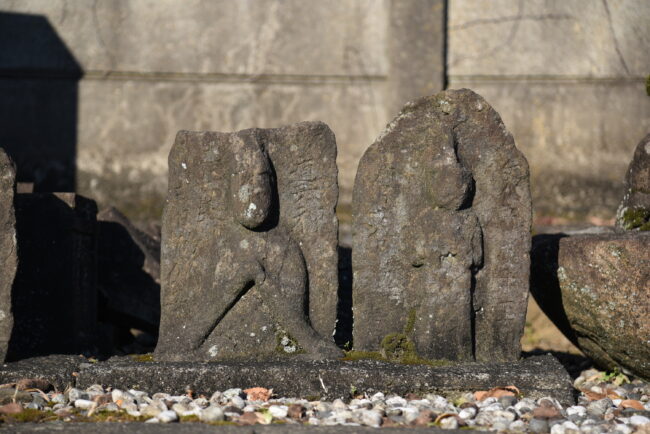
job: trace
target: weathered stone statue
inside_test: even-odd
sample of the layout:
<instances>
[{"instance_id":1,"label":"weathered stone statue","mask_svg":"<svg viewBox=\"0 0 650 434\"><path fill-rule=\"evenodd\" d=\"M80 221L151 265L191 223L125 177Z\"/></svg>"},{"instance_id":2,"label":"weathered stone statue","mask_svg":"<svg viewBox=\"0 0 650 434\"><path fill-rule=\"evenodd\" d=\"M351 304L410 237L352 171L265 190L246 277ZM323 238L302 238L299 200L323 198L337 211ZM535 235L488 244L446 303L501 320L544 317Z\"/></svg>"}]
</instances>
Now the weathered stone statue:
<instances>
[{"instance_id":1,"label":"weathered stone statue","mask_svg":"<svg viewBox=\"0 0 650 434\"><path fill-rule=\"evenodd\" d=\"M16 185L16 171L13 163L1 147L0 150L0 262L1 266L0 275L0 363L5 360L13 326L13 317L11 305L12 288L16 273L18 260L16 228L14 205L14 200Z\"/></svg>"},{"instance_id":2,"label":"weathered stone statue","mask_svg":"<svg viewBox=\"0 0 650 434\"><path fill-rule=\"evenodd\" d=\"M156 358L162 360L210 360L236 358L261 359L279 355L304 353L310 358L333 358L342 355L332 339L336 318L337 284L337 221L335 209L338 194L335 138L330 129L321 122L305 122L277 129L252 129L231 133L179 131L169 158L169 191L163 218L161 263L161 322Z\"/></svg>"},{"instance_id":3,"label":"weathered stone statue","mask_svg":"<svg viewBox=\"0 0 650 434\"><path fill-rule=\"evenodd\" d=\"M625 194L617 212L616 221L616 226L628 230L650 231L650 134L647 134L637 146L627 172L625 182Z\"/></svg>"},{"instance_id":4,"label":"weathered stone statue","mask_svg":"<svg viewBox=\"0 0 650 434\"><path fill-rule=\"evenodd\" d=\"M376 350L394 333L406 333L420 356L432 359L498 361L518 359L525 318L528 288L531 211L528 165L496 112L477 94L464 89L447 91L408 103L364 155L360 163L355 182L353 204L353 253L354 348L361 350Z\"/></svg>"}]
</instances>

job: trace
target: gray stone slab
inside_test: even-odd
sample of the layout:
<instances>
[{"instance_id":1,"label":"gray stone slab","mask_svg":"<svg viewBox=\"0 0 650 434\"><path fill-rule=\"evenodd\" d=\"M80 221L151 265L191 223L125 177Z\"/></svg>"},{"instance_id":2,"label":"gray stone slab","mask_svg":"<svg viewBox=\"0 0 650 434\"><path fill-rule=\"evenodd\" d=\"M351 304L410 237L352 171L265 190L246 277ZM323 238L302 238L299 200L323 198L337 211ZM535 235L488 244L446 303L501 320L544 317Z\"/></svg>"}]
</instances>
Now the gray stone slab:
<instances>
[{"instance_id":1,"label":"gray stone slab","mask_svg":"<svg viewBox=\"0 0 650 434\"><path fill-rule=\"evenodd\" d=\"M277 129L250 129L232 133L180 131L169 157L169 192L163 216L161 319L159 338L156 353L161 360L202 360L267 358L282 353L312 357L340 357L341 353L332 339L336 323L337 289L337 236L338 222L335 212L338 194L335 138L328 126L321 122L302 122Z\"/></svg>"},{"instance_id":2,"label":"gray stone slab","mask_svg":"<svg viewBox=\"0 0 650 434\"><path fill-rule=\"evenodd\" d=\"M418 355L431 359L497 361L518 360L524 325L528 287L531 210L528 164L497 113L482 97L467 89L449 90L408 103L365 153L360 163L355 182L353 208L353 250L354 349L369 351L385 350L397 334L412 342Z\"/></svg>"},{"instance_id":3,"label":"gray stone slab","mask_svg":"<svg viewBox=\"0 0 650 434\"><path fill-rule=\"evenodd\" d=\"M574 403L572 382L561 364L553 356L545 355L510 363L467 364L438 367L422 365L402 365L376 361L343 362L339 361L298 361L230 363L200 362L139 362L118 360L99 363L84 367L77 378L77 387L87 387L95 383L118 388L134 388L150 392L163 391L170 393L184 393L188 387L197 392L206 394L235 387L245 388L258 386L272 388L279 396L316 397L322 399L349 398L353 387L357 393L371 393L378 392L402 394L431 392L446 394L484 390L499 386L516 385L526 397L537 398L544 396L553 396L565 405Z\"/></svg>"},{"instance_id":4,"label":"gray stone slab","mask_svg":"<svg viewBox=\"0 0 650 434\"><path fill-rule=\"evenodd\" d=\"M12 383L25 378L39 378L47 380L59 391L63 391L69 386L74 386L76 378L73 374L79 371L83 363L87 363L89 361L82 356L68 355L52 355L48 356L30 358L15 362L7 363L0 365L0 384Z\"/></svg>"},{"instance_id":5,"label":"gray stone slab","mask_svg":"<svg viewBox=\"0 0 650 434\"><path fill-rule=\"evenodd\" d=\"M0 362L4 361L6 355L13 326L12 299L12 291L18 263L18 256L14 202L16 187L16 170L14 164L1 147L0 150L0 262L2 266L0 273Z\"/></svg>"}]
</instances>

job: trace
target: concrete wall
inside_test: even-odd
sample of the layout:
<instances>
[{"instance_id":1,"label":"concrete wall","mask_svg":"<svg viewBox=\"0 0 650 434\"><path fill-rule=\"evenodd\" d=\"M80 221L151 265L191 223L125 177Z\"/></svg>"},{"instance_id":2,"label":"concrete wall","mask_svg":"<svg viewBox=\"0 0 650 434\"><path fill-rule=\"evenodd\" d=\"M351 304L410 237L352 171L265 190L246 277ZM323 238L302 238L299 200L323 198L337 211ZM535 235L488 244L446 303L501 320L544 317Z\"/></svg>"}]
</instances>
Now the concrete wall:
<instances>
[{"instance_id":1,"label":"concrete wall","mask_svg":"<svg viewBox=\"0 0 650 434\"><path fill-rule=\"evenodd\" d=\"M103 1L81 0L0 0L0 54L0 102L0 142L25 169L18 174L22 181L36 180L36 190L75 188L105 204L115 204L133 218L158 217L166 189L167 155L178 129L229 131L252 127L273 127L303 120L321 120L329 124L337 136L342 200L348 203L358 158L406 100L443 89L445 3L441 0L189 0L125 0ZM49 131L55 127L43 128L41 120L64 112L67 135ZM41 39L26 37L25 21L39 22ZM57 47L57 56L44 54L44 47ZM32 115L43 107L49 108L42 116ZM16 106L22 107L19 115L13 114ZM27 131L40 131L34 138Z\"/></svg>"},{"instance_id":2,"label":"concrete wall","mask_svg":"<svg viewBox=\"0 0 650 434\"><path fill-rule=\"evenodd\" d=\"M650 130L650 100L645 91L645 78L650 72L650 4L647 0L449 0L448 35L448 78L450 88L469 87L483 95L500 114L528 159L531 167L533 200L537 215L551 215L572 218L583 218L587 215L612 218L623 193L622 182L635 146Z\"/></svg>"}]
</instances>

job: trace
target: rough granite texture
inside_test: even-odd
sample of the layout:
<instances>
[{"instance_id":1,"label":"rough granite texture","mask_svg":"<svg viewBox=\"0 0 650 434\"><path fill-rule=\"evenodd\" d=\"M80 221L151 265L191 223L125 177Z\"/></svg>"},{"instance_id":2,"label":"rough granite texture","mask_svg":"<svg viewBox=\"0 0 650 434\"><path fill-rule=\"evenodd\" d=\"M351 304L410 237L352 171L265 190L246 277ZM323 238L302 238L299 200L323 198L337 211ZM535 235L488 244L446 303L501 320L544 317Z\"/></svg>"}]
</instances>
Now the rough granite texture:
<instances>
[{"instance_id":1,"label":"rough granite texture","mask_svg":"<svg viewBox=\"0 0 650 434\"><path fill-rule=\"evenodd\" d=\"M188 387L196 393L210 394L214 391L237 387L243 388L259 386L273 389L278 396L289 396L325 399L349 398L352 390L356 393L373 393L378 392L399 394L414 393L439 393L444 395L490 389L494 387L515 384L525 396L535 399L545 396L553 396L565 405L574 403L572 381L562 365L551 355L528 358L520 362L498 363L474 363L436 367L424 365L403 365L369 360L349 362L335 361L311 361L289 360L278 362L139 362L119 360L87 365L79 373L76 385L83 388L98 384L124 389L132 388L151 392L164 390L169 393L185 393Z\"/></svg>"},{"instance_id":2,"label":"rough granite texture","mask_svg":"<svg viewBox=\"0 0 650 434\"><path fill-rule=\"evenodd\" d=\"M276 129L252 129L231 133L180 131L169 157L169 191L163 217L161 265L161 324L156 356L160 360L209 360L239 358L252 359L301 353L310 358L337 357L341 355L333 340L336 317L337 291L337 238L338 222L335 211L338 196L335 136L326 124L319 122L304 122Z\"/></svg>"},{"instance_id":3,"label":"rough granite texture","mask_svg":"<svg viewBox=\"0 0 650 434\"><path fill-rule=\"evenodd\" d=\"M625 194L617 212L616 219L617 226L628 230L642 228L642 230L650 230L650 184L650 134L647 134L637 146L627 172L625 180ZM638 216L637 219L630 218L630 214L635 212L644 214Z\"/></svg>"},{"instance_id":4,"label":"rough granite texture","mask_svg":"<svg viewBox=\"0 0 650 434\"><path fill-rule=\"evenodd\" d=\"M586 354L603 367L611 370L618 367L646 379L650 379L650 260L650 233L640 232L627 232L616 234L591 234L567 236L563 234L536 236L533 245L533 263L531 281L531 291L540 306L564 334Z\"/></svg>"},{"instance_id":5,"label":"rough granite texture","mask_svg":"<svg viewBox=\"0 0 650 434\"><path fill-rule=\"evenodd\" d=\"M16 170L14 164L1 147L0 150L0 261L2 268L0 275L0 362L4 361L6 355L13 326L12 301L12 289L17 269L18 259L14 202L16 183Z\"/></svg>"},{"instance_id":6,"label":"rough granite texture","mask_svg":"<svg viewBox=\"0 0 650 434\"><path fill-rule=\"evenodd\" d=\"M111 207L101 211L97 216L98 222L98 270L99 314L102 319L125 327L134 327L157 335L160 318L160 241L137 228L117 209Z\"/></svg>"},{"instance_id":7,"label":"rough granite texture","mask_svg":"<svg viewBox=\"0 0 650 434\"><path fill-rule=\"evenodd\" d=\"M528 292L531 209L528 165L498 115L482 97L467 89L446 91L408 103L363 156L356 176L353 203L353 251L354 349L376 350L384 338L395 333L404 333L413 341L419 354L432 359L503 361L519 359Z\"/></svg>"}]
</instances>

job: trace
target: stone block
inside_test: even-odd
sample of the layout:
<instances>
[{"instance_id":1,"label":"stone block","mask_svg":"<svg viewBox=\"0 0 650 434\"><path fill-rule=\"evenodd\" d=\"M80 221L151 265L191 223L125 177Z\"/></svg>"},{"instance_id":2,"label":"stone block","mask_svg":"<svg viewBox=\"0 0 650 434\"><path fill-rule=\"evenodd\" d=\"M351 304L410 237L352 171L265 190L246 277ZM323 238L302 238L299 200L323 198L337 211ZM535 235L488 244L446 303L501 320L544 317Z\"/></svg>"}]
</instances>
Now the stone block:
<instances>
[{"instance_id":1,"label":"stone block","mask_svg":"<svg viewBox=\"0 0 650 434\"><path fill-rule=\"evenodd\" d=\"M376 350L396 340L412 341L418 354L431 359L466 360L517 360L526 312L528 288L531 211L528 165L496 112L478 95L466 89L447 91L408 103L363 156L356 177L353 202L353 250L354 348L360 350Z\"/></svg>"},{"instance_id":2,"label":"stone block","mask_svg":"<svg viewBox=\"0 0 650 434\"><path fill-rule=\"evenodd\" d=\"M572 235L559 234L536 236L533 243L532 258L531 292L546 314L568 338L599 365L609 370L618 368L650 380L650 294L650 233L629 231L621 233L604 233Z\"/></svg>"},{"instance_id":3,"label":"stone block","mask_svg":"<svg viewBox=\"0 0 650 434\"><path fill-rule=\"evenodd\" d=\"M157 335L160 317L160 241L134 226L125 216L116 209L112 207L103 210L97 215L98 223L98 281L99 311L100 319L126 329L135 328Z\"/></svg>"},{"instance_id":4,"label":"stone block","mask_svg":"<svg viewBox=\"0 0 650 434\"><path fill-rule=\"evenodd\" d=\"M13 360L40 355L91 352L95 351L97 323L96 264L96 219L97 209L94 201L72 193L36 193L32 194L18 194L15 199L19 258L18 268L12 291L12 306L14 317L14 324L7 357Z\"/></svg>"},{"instance_id":5,"label":"stone block","mask_svg":"<svg viewBox=\"0 0 650 434\"><path fill-rule=\"evenodd\" d=\"M1 147L0 150L0 261L2 268L0 275L0 362L4 361L6 355L13 326L12 299L12 289L17 270L18 256L14 202L16 183L16 170L14 164Z\"/></svg>"},{"instance_id":6,"label":"stone block","mask_svg":"<svg viewBox=\"0 0 650 434\"><path fill-rule=\"evenodd\" d=\"M277 129L253 129L230 133L179 131L169 157L169 192L163 216L161 267L162 284L160 329L156 358L164 360L209 360L233 358L256 359L303 352L312 358L341 356L332 339L336 320L337 290L337 221L335 210L338 195L335 138L328 126L319 122L304 122Z\"/></svg>"},{"instance_id":7,"label":"stone block","mask_svg":"<svg viewBox=\"0 0 650 434\"><path fill-rule=\"evenodd\" d=\"M650 229L650 134L647 134L637 146L627 172L625 180L625 194L617 212L617 226L627 230L634 229L646 231Z\"/></svg>"}]
</instances>

